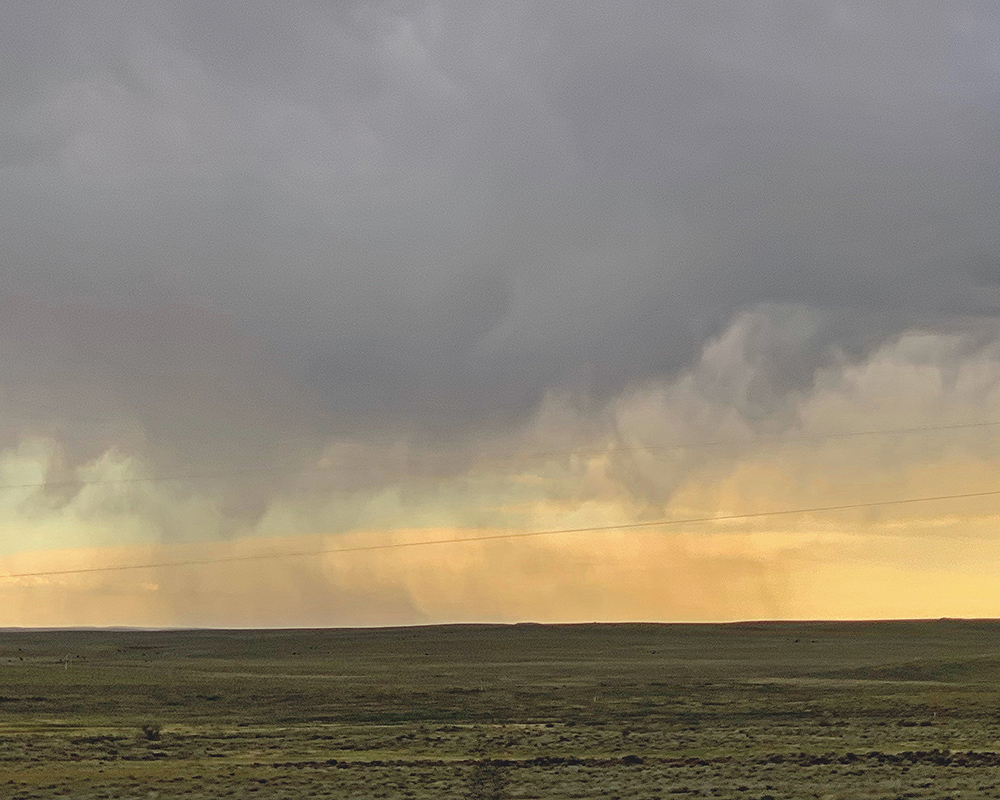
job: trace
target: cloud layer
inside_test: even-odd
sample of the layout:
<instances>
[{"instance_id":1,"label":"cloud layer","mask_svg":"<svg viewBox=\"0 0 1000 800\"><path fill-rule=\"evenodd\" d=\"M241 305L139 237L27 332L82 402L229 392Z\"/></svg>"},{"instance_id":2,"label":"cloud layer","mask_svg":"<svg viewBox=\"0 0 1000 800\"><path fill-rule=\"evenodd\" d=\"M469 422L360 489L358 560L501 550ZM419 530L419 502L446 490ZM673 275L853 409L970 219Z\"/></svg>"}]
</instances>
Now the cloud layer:
<instances>
[{"instance_id":1,"label":"cloud layer","mask_svg":"<svg viewBox=\"0 0 1000 800\"><path fill-rule=\"evenodd\" d=\"M600 520L661 513L715 458L699 451L648 463L636 456L569 460L550 475L481 468L484 456L533 449L575 450L811 430L892 427L903 407L917 425L985 417L993 388L1000 275L1000 142L994 120L1000 97L1000 14L986 3L462 3L158 2L67 4L1 1L0 67L0 375L5 468L55 480L93 474L214 476L128 496L126 527L113 499L88 507L93 491L26 490L9 504L3 552L124 544L494 524L554 524L596 501ZM928 368L950 388L942 395L929 377L901 407L892 382ZM872 376L861 406L836 393L853 369ZM831 493L849 463L813 471ZM804 469L793 459L776 466L775 486ZM723 452L730 465L754 461L740 449Z\"/></svg>"},{"instance_id":2,"label":"cloud layer","mask_svg":"<svg viewBox=\"0 0 1000 800\"><path fill-rule=\"evenodd\" d=\"M32 301L98 318L126 309L119 335L138 336L157 324L164 308L194 308L267 342L289 366L295 382L353 421L447 418L456 427L493 409L531 406L553 384L613 395L631 382L675 373L738 312L762 303L797 304L812 310L821 328L772 374L777 385L801 383L834 347L860 352L907 328L996 312L1000 251L992 209L997 208L997 16L986 7L930 3L908 12L858 3L681 5L525 4L266 4L165 2L119 5L10 4L5 35L3 253L8 304ZM149 373L173 372L172 348L189 349L179 315L145 352ZM129 382L113 345L71 355L109 382ZM225 363L227 354L206 331L198 355Z\"/></svg>"}]
</instances>

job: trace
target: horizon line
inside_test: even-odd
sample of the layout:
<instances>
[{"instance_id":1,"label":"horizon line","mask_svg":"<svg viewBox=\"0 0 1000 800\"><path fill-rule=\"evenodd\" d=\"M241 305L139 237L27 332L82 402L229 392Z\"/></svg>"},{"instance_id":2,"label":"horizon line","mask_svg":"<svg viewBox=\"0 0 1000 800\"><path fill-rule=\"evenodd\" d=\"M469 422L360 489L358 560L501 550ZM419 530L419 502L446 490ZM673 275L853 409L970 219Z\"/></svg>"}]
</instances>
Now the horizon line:
<instances>
[{"instance_id":1,"label":"horizon line","mask_svg":"<svg viewBox=\"0 0 1000 800\"><path fill-rule=\"evenodd\" d=\"M525 620L509 622L485 621L463 621L424 623L407 623L375 625L287 626L146 626L135 625L21 626L0 626L0 633L34 632L229 632L358 631L383 631L422 628L498 627L539 627L652 626L687 626L719 627L744 625L869 624L935 623L1000 623L1000 617L977 617L944 616L940 617L808 618L756 618L704 621L675 620L671 621L637 620L574 621L544 622Z\"/></svg>"}]
</instances>

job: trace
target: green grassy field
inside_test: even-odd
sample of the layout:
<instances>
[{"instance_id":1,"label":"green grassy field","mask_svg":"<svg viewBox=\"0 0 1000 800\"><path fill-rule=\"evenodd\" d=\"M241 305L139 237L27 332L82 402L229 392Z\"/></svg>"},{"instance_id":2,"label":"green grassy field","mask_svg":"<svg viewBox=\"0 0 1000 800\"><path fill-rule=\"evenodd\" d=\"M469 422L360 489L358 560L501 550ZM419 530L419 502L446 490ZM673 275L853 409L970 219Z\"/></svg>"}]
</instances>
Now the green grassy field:
<instances>
[{"instance_id":1,"label":"green grassy field","mask_svg":"<svg viewBox=\"0 0 1000 800\"><path fill-rule=\"evenodd\" d=\"M279 797L392 798L861 798L1000 797L1000 622L944 621L926 622L694 625L462 626L367 630L269 631L0 631L0 798L149 798Z\"/></svg>"}]
</instances>

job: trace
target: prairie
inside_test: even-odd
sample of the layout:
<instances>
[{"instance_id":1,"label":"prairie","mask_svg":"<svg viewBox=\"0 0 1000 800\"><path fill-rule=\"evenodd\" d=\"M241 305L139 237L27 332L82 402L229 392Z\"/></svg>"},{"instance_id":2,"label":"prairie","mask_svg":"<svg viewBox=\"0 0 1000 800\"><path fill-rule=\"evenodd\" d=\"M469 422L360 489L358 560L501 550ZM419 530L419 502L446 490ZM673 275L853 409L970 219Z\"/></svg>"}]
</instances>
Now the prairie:
<instances>
[{"instance_id":1,"label":"prairie","mask_svg":"<svg viewBox=\"0 0 1000 800\"><path fill-rule=\"evenodd\" d=\"M144 798L289 797L368 798L889 798L1000 797L1000 622L942 620L905 622L821 623L518 625L471 625L384 629L139 631L135 630L0 631L0 798Z\"/></svg>"}]
</instances>

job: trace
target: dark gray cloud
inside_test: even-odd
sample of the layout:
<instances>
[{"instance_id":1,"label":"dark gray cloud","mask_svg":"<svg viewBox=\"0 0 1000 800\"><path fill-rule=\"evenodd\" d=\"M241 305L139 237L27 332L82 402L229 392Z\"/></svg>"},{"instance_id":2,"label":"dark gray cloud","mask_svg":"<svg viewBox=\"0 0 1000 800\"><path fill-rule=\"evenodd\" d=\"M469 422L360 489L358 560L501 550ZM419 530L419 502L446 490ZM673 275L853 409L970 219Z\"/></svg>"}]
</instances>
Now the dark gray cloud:
<instances>
[{"instance_id":1,"label":"dark gray cloud","mask_svg":"<svg viewBox=\"0 0 1000 800\"><path fill-rule=\"evenodd\" d=\"M553 386L602 397L682 368L740 311L757 307L802 307L816 320L805 337L757 363L776 390L803 385L832 352L861 353L908 328L943 326L996 315L1000 274L1000 143L995 123L1000 83L1000 17L990 3L723 3L67 3L3 3L0 153L4 329L5 397L20 408L45 400L63 414L111 411L172 433L193 417L206 421L206 444L227 424L273 431L427 426L440 432L514 418Z\"/></svg>"}]
</instances>

